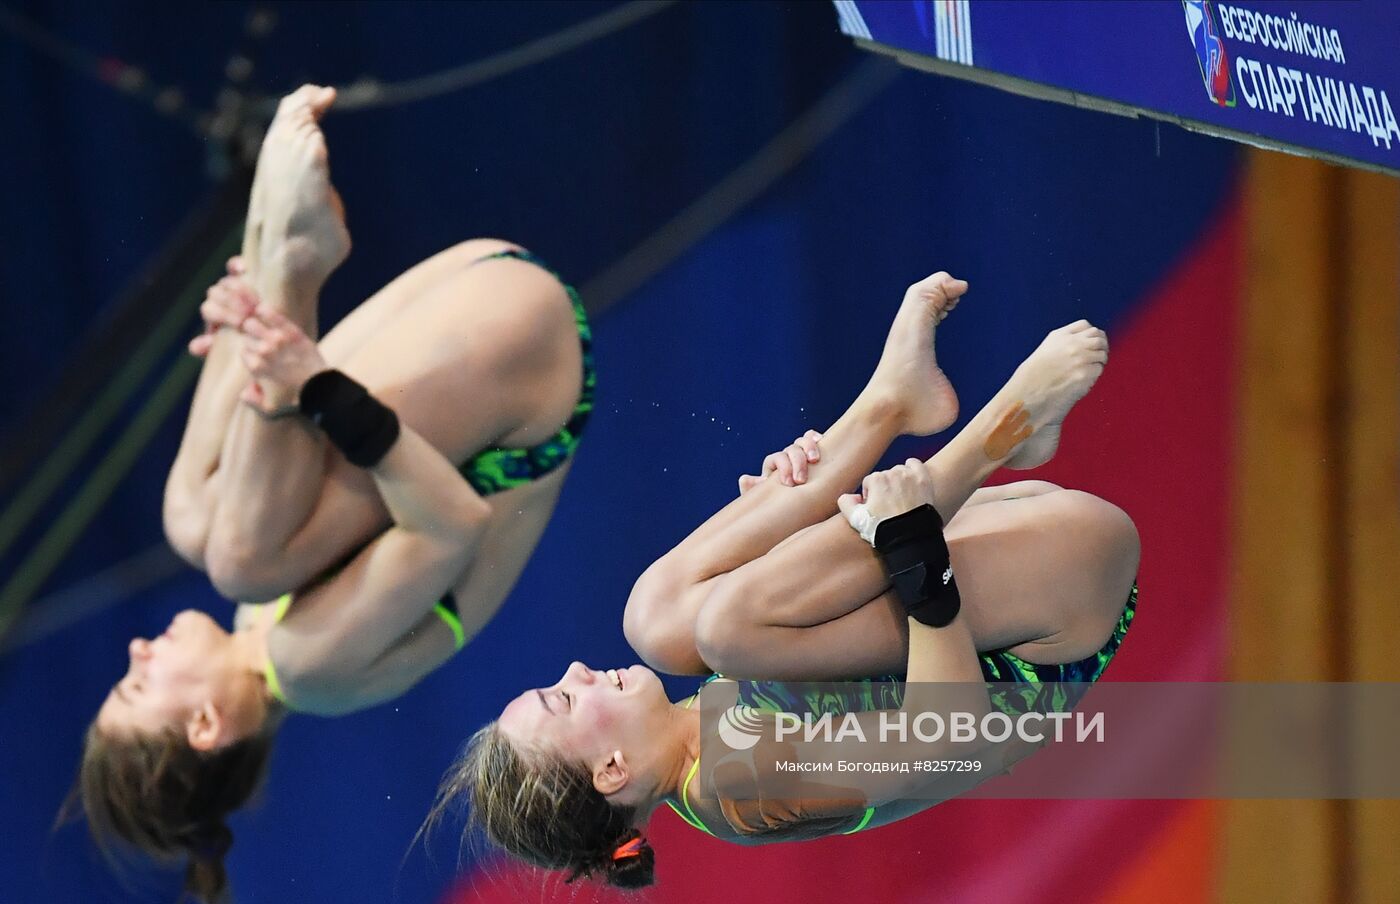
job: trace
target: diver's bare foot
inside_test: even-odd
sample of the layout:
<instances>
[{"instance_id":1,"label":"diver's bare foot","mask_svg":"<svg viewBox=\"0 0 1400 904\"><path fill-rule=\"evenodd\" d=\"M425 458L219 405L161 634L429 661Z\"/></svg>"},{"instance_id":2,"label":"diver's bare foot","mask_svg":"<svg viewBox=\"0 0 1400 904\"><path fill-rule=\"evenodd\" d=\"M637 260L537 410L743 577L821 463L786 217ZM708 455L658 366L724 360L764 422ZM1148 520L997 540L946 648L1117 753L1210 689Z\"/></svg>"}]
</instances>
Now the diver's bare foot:
<instances>
[{"instance_id":1,"label":"diver's bare foot","mask_svg":"<svg viewBox=\"0 0 1400 904\"><path fill-rule=\"evenodd\" d=\"M277 187L269 188L270 171L279 167L272 159L280 154L280 143L263 140L250 191L249 206L245 221L245 232L241 255L249 276L255 279L261 270L263 255L262 237L266 221L267 205L266 200L268 193ZM309 86L305 86L299 91L306 91Z\"/></svg>"},{"instance_id":2,"label":"diver's bare foot","mask_svg":"<svg viewBox=\"0 0 1400 904\"><path fill-rule=\"evenodd\" d=\"M268 187L271 180L270 171L277 166L269 160L277 155L278 144L265 141L261 145L250 191L249 206L245 221L245 230L241 254L248 276L255 280L261 273L263 257L263 244L262 239L266 222L268 192L277 189Z\"/></svg>"},{"instance_id":3,"label":"diver's bare foot","mask_svg":"<svg viewBox=\"0 0 1400 904\"><path fill-rule=\"evenodd\" d=\"M984 450L988 458L1012 469L1030 469L1048 462L1057 451L1062 424L1072 407L1087 394L1104 370L1108 356L1107 335L1084 319L1050 332L1040 345L1017 369L1010 380L984 410L992 420L988 422Z\"/></svg>"},{"instance_id":4,"label":"diver's bare foot","mask_svg":"<svg viewBox=\"0 0 1400 904\"><path fill-rule=\"evenodd\" d=\"M885 347L869 388L877 394L897 400L903 415L902 433L914 435L929 435L944 430L957 419L958 401L954 388L937 363L935 351L935 334L937 325L951 312L968 288L966 281L955 279L945 272L938 272L909 287L886 340Z\"/></svg>"},{"instance_id":5,"label":"diver's bare foot","mask_svg":"<svg viewBox=\"0 0 1400 904\"><path fill-rule=\"evenodd\" d=\"M264 190L253 202L260 207L260 260L266 287L313 298L330 274L347 258L350 248L350 237L344 221L344 208L330 181L326 142L318 122L335 100L335 89L306 85L284 98L265 138L258 163L258 178ZM268 300L275 300L276 292L267 290Z\"/></svg>"},{"instance_id":6,"label":"diver's bare foot","mask_svg":"<svg viewBox=\"0 0 1400 904\"><path fill-rule=\"evenodd\" d=\"M262 253L262 235L265 218L264 204L262 200L265 196L267 188L263 167L257 166L255 171L250 193L248 210L245 221L245 228L241 252L244 272L255 281L261 269Z\"/></svg>"}]
</instances>

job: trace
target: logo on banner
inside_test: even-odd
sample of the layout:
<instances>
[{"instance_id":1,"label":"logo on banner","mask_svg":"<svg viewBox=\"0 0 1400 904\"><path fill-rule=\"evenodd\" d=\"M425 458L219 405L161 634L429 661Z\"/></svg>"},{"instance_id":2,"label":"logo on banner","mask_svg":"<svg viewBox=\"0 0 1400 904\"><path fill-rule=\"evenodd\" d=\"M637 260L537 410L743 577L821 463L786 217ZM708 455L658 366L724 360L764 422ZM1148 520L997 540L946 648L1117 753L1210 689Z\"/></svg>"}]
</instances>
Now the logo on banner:
<instances>
[{"instance_id":1,"label":"logo on banner","mask_svg":"<svg viewBox=\"0 0 1400 904\"><path fill-rule=\"evenodd\" d=\"M1210 0L1182 0L1188 29L1195 51L1206 91L1212 102L1223 107L1234 107L1236 103L1234 88L1230 75L1229 59Z\"/></svg>"},{"instance_id":2,"label":"logo on banner","mask_svg":"<svg viewBox=\"0 0 1400 904\"><path fill-rule=\"evenodd\" d=\"M758 743L763 733L764 721L756 710L746 705L739 704L721 714L718 724L718 735L731 750L742 751L751 749Z\"/></svg>"}]
</instances>

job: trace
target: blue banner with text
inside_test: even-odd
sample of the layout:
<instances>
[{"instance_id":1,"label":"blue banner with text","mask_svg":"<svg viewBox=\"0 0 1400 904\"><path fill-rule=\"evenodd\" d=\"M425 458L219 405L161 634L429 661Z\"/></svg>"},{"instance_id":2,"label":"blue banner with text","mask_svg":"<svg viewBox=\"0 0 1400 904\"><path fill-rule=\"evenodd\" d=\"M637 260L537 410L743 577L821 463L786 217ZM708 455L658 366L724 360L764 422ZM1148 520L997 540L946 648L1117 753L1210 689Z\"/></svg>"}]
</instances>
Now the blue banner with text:
<instances>
[{"instance_id":1,"label":"blue banner with text","mask_svg":"<svg viewBox=\"0 0 1400 904\"><path fill-rule=\"evenodd\" d=\"M835 0L842 31L921 68L1078 105L1143 114L1216 135L1400 174L1400 126L1395 109L1400 100L1400 1L1372 0L1342 3L1317 0L1229 2L1210 0L1142 0L1138 2L1025 2L1021 0Z\"/></svg>"}]
</instances>

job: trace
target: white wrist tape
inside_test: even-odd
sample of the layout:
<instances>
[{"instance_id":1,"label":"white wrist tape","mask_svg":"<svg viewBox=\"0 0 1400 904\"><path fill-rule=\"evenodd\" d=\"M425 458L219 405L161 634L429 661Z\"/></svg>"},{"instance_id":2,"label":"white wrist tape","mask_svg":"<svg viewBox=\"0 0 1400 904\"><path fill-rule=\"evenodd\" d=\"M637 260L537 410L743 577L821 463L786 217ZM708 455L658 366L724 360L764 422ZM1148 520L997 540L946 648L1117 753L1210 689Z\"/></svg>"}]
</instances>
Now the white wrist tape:
<instances>
[{"instance_id":1,"label":"white wrist tape","mask_svg":"<svg viewBox=\"0 0 1400 904\"><path fill-rule=\"evenodd\" d=\"M876 519L870 513L865 502L853 507L847 517L850 524L864 540L873 546L877 527L882 519Z\"/></svg>"}]
</instances>

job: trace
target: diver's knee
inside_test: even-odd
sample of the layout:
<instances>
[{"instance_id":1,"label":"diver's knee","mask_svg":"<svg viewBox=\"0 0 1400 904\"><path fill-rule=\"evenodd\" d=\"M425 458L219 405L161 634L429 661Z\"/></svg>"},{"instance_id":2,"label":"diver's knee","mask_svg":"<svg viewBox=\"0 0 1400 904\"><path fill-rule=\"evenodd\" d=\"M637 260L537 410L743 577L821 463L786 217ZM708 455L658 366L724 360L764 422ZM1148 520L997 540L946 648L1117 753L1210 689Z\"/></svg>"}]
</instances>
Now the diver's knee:
<instances>
[{"instance_id":1,"label":"diver's knee","mask_svg":"<svg viewBox=\"0 0 1400 904\"><path fill-rule=\"evenodd\" d=\"M1072 503L1080 512L1084 529L1089 536L1092 547L1100 552L1105 571L1110 576L1121 576L1126 574L1129 581L1136 575L1140 559L1141 543L1135 523L1123 509L1099 497L1078 490L1065 490L1066 495L1071 497Z\"/></svg>"},{"instance_id":2,"label":"diver's knee","mask_svg":"<svg viewBox=\"0 0 1400 904\"><path fill-rule=\"evenodd\" d=\"M279 577L266 567L258 551L238 542L220 538L214 531L205 547L204 558L206 573L219 593L230 600L245 602L263 602L271 600L291 589Z\"/></svg>"},{"instance_id":3,"label":"diver's knee","mask_svg":"<svg viewBox=\"0 0 1400 904\"><path fill-rule=\"evenodd\" d=\"M635 584L624 611L623 626L625 638L646 664L658 671L674 674L698 674L706 671L696 650L693 620L685 618L684 606L688 588L659 562L648 569Z\"/></svg>"},{"instance_id":4,"label":"diver's knee","mask_svg":"<svg viewBox=\"0 0 1400 904\"><path fill-rule=\"evenodd\" d=\"M731 576L718 580L707 596L697 616L695 630L695 643L700 656L710 669L726 674L747 675L754 673L755 653L753 646L757 626L753 618L756 589L748 586L749 582Z\"/></svg>"},{"instance_id":5,"label":"diver's knee","mask_svg":"<svg viewBox=\"0 0 1400 904\"><path fill-rule=\"evenodd\" d=\"M1061 497L1072 519L1074 533L1080 548L1089 553L1084 569L1085 591L1082 596L1086 610L1082 616L1093 625L1115 624L1138 573L1141 549L1140 537L1132 518L1119 507L1099 497L1076 490L1066 490Z\"/></svg>"},{"instance_id":6,"label":"diver's knee","mask_svg":"<svg viewBox=\"0 0 1400 904\"><path fill-rule=\"evenodd\" d=\"M209 521L198 510L167 495L162 512L163 529L168 543L181 559L199 570L206 570L205 552L209 533Z\"/></svg>"}]
</instances>

